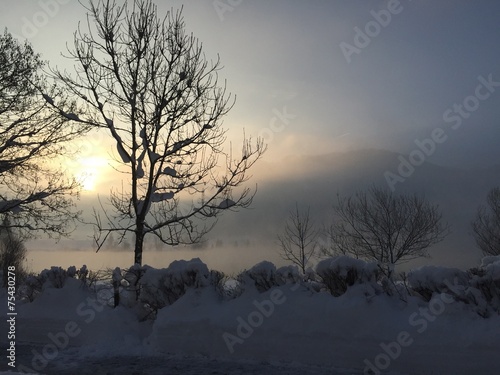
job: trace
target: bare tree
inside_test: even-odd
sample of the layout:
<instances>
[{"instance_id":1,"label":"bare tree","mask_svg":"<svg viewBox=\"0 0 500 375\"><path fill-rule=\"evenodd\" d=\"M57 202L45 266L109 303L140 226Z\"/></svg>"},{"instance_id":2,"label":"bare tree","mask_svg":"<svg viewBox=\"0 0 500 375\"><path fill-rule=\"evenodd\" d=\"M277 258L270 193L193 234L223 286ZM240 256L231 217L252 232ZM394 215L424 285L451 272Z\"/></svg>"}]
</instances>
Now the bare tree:
<instances>
[{"instance_id":1,"label":"bare tree","mask_svg":"<svg viewBox=\"0 0 500 375\"><path fill-rule=\"evenodd\" d=\"M290 261L299 267L303 274L305 274L307 265L316 252L317 248L317 241L318 233L315 229L310 217L310 208L304 213L300 213L297 203L295 210L290 212L283 234L277 236L281 250L280 256L284 259Z\"/></svg>"},{"instance_id":2,"label":"bare tree","mask_svg":"<svg viewBox=\"0 0 500 375\"><path fill-rule=\"evenodd\" d=\"M322 255L329 257L343 255L353 256L358 259L360 256L357 249L352 249L349 245L350 239L346 236L342 236L337 229L339 223L335 222L324 226L321 233L322 235L319 242L320 248L319 250Z\"/></svg>"},{"instance_id":3,"label":"bare tree","mask_svg":"<svg viewBox=\"0 0 500 375\"><path fill-rule=\"evenodd\" d=\"M9 217L8 215L4 215L3 221L0 225L0 267L3 276L2 280L5 287L8 285L8 273L9 267L15 267L16 273L16 282L19 282L26 273L24 266L24 262L26 259L27 250L24 244L24 239L12 228Z\"/></svg>"},{"instance_id":4,"label":"bare tree","mask_svg":"<svg viewBox=\"0 0 500 375\"><path fill-rule=\"evenodd\" d=\"M472 223L473 235L477 245L485 255L500 255L500 188L496 187L489 192L487 198L487 206L482 205L478 208L475 219Z\"/></svg>"},{"instance_id":5,"label":"bare tree","mask_svg":"<svg viewBox=\"0 0 500 375\"><path fill-rule=\"evenodd\" d=\"M260 139L253 147L250 140L245 140L241 155L236 158L224 153L225 133L221 121L234 104L225 87L218 84L219 60L209 63L205 57L200 42L192 35L186 33L181 11L170 12L163 18L159 18L156 6L149 0L137 0L120 5L114 0L90 1L88 8L88 30L84 32L80 27L74 36L74 48L68 52L78 65L75 76L55 71L56 77L73 94L83 102L81 110L87 114L78 119L97 128L105 128L116 144L118 168L131 183L120 190L112 190L109 201L114 213L96 214L96 241L99 249L111 232L118 232L122 237L131 232L135 237L135 263L141 264L145 235L154 235L165 244L196 243L212 228L214 222L204 220L215 217L222 211L250 205L254 194L246 187L234 197L234 190L248 180L247 172L266 149ZM224 155L225 163L218 160Z\"/></svg>"},{"instance_id":6,"label":"bare tree","mask_svg":"<svg viewBox=\"0 0 500 375\"><path fill-rule=\"evenodd\" d=\"M427 250L430 246L443 240L450 230L448 224L442 224L442 215L438 210L438 206L431 204L423 198L416 195L396 195L386 190L373 186L367 192L359 192L347 198L339 197L335 210L338 219L333 225L331 233L332 239L330 251L331 255L344 254L352 254L360 258L377 261L381 269L390 279L396 264L428 255Z\"/></svg>"},{"instance_id":7,"label":"bare tree","mask_svg":"<svg viewBox=\"0 0 500 375\"><path fill-rule=\"evenodd\" d=\"M45 87L44 78L40 73L44 64L28 43L20 44L6 30L0 37L0 216L10 215L9 226L17 228L26 235L36 230L43 231L51 235L64 235L71 231L71 224L76 215L71 197L78 194L78 185L75 180L67 177L60 167L57 158L67 154L66 144L86 131L86 127L75 123L63 116L50 105L38 89L42 89L48 93L55 93L49 88ZM71 110L72 104L61 97L61 102Z\"/></svg>"}]
</instances>

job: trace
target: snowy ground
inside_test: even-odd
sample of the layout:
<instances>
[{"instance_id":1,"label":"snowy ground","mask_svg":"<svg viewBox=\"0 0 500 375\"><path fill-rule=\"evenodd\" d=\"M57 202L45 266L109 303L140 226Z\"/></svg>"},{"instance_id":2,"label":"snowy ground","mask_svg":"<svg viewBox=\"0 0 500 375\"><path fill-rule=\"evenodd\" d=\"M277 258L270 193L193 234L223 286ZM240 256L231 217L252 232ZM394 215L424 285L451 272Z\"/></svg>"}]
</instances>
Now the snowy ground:
<instances>
[{"instance_id":1,"label":"snowy ground","mask_svg":"<svg viewBox=\"0 0 500 375\"><path fill-rule=\"evenodd\" d=\"M313 291L308 285L288 284L273 287L263 293L249 287L237 298L224 300L212 286L192 288L174 303L159 310L156 319L139 322L133 309L123 306L115 308L100 304L79 280L69 278L63 288L47 288L31 303L18 302L16 322L16 364L18 370L34 369L41 374L121 374L228 374L326 375L369 374L368 364L377 364L374 374L415 375L498 375L500 371L500 316L496 313L487 318L481 317L466 304L454 302L447 293L436 293L429 303L415 297L409 297L405 303L396 296L370 293L370 284L356 284L340 297L333 297L330 293ZM5 318L0 323L1 343L4 348L8 329ZM8 370L6 356L2 355L0 371ZM0 303L6 307L6 295L0 295ZM447 272L452 271L432 269L432 274ZM201 264L189 264L201 268Z\"/></svg>"},{"instance_id":2,"label":"snowy ground","mask_svg":"<svg viewBox=\"0 0 500 375\"><path fill-rule=\"evenodd\" d=\"M128 355L108 357L96 356L82 356L78 348L72 348L60 353L58 357L49 364L41 374L49 374L72 375L76 374L107 375L123 375L127 374L136 375L142 374L159 375L197 375L201 374L222 375L300 375L308 374L317 375L339 375L362 374L360 371L317 366L274 362L270 363L259 361L233 361L196 356L188 356L176 354L138 355L132 354ZM18 359L19 363L30 363L33 357L31 349L42 351L42 345L19 345ZM0 375L5 373L0 371Z\"/></svg>"}]
</instances>

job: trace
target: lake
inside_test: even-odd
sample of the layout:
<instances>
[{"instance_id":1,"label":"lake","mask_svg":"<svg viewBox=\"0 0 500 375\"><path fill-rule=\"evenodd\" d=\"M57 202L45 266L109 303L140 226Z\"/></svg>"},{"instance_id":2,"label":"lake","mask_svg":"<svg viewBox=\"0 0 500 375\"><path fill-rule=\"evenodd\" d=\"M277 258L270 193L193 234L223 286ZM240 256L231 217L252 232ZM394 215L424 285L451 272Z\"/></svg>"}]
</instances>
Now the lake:
<instances>
[{"instance_id":1,"label":"lake","mask_svg":"<svg viewBox=\"0 0 500 375\"><path fill-rule=\"evenodd\" d=\"M203 249L180 248L163 250L145 249L143 255L143 264L158 268L166 267L175 260L199 258L211 269L221 271L227 274L233 274L249 268L263 260L270 260L278 266L287 264L280 257L276 248L265 250L261 247L226 247ZM79 269L84 263L91 270L103 270L116 267L127 268L133 264L133 250L125 251L117 251L102 249L97 253L93 250L62 250L58 249L50 250L34 249L31 245L27 255L27 266L29 271L38 272L52 266L60 266L64 268L75 266Z\"/></svg>"}]
</instances>

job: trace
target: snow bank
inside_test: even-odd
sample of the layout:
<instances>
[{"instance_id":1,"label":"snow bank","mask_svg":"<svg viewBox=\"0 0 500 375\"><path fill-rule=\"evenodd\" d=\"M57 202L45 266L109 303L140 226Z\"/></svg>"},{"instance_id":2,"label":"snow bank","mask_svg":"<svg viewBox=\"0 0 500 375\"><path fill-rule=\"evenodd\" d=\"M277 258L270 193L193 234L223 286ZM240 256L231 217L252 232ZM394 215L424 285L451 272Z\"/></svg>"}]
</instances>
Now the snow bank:
<instances>
[{"instance_id":1,"label":"snow bank","mask_svg":"<svg viewBox=\"0 0 500 375\"><path fill-rule=\"evenodd\" d=\"M304 280L295 266L277 268L271 262L262 262L241 274L237 284L244 283L240 293L229 299L222 298L214 280L225 286L222 275L211 272L200 259L174 262L164 269L133 266L122 276L121 270L116 269L110 282L140 289L140 301L135 306L143 304L157 310L155 321L147 320L141 323L135 310L124 305L114 308L100 302L81 280L67 276L61 288L50 286L63 272L56 268L44 272L48 285L32 303L17 304L19 341L48 345L69 329L77 333L68 339L68 345L77 347L82 356L143 352L175 353L257 361L290 361L356 369L361 374L376 364L386 363L390 371L417 374L439 373L448 374L496 374L498 370L498 348L500 344L500 283L497 277L498 258L484 259L481 266L467 272L445 267L421 267L410 274L407 287L430 295L423 298L415 293L402 300L399 296L386 293L376 264L345 257L337 257L321 261L317 267L318 276L329 289L320 291L310 287L312 283ZM71 267L65 274L82 273Z\"/></svg>"},{"instance_id":2,"label":"snow bank","mask_svg":"<svg viewBox=\"0 0 500 375\"><path fill-rule=\"evenodd\" d=\"M64 335L69 330L75 334L69 336L67 345L71 346L78 345L103 345L107 346L126 345L138 345L144 336L149 333L148 323L139 323L137 317L132 310L122 307L114 309L98 299L94 292L82 286L82 281L69 277L62 288L47 288L31 303L18 304L17 309L18 313L17 322L18 342L32 342L42 344L53 344L53 337Z\"/></svg>"},{"instance_id":3,"label":"snow bank","mask_svg":"<svg viewBox=\"0 0 500 375\"><path fill-rule=\"evenodd\" d=\"M374 362L377 355L384 352L382 346L396 341L401 332L407 332L412 341L411 345L402 349L400 356L391 362L391 371L403 371L407 373L427 373L431 367L438 373L462 374L479 373L486 374L496 364L497 350L500 340L499 330L500 318L481 319L472 313L463 312L457 315L451 306L442 302L443 308L435 300L432 309L423 307L421 302L414 297L406 304L399 303L393 298L381 294L370 301L354 291L359 285L354 285L350 291L335 299L329 293L312 293L305 286L295 284L275 287L263 293L245 291L239 298L228 301L219 300L212 288L191 290L173 304L160 310L147 343L154 349L161 352L176 352L236 359L251 359L265 361L294 361L350 368L365 369L365 360Z\"/></svg>"},{"instance_id":4,"label":"snow bank","mask_svg":"<svg viewBox=\"0 0 500 375\"><path fill-rule=\"evenodd\" d=\"M475 311L464 309L450 294L439 292L432 294L428 303L420 298L407 296L407 301L382 293L376 264L345 257L338 257L320 262L317 268L318 275L325 282L332 273L348 287L336 298L325 292L313 292L304 281L280 283L289 276L295 280L293 268L277 269L271 262L262 262L242 274L247 283L254 283L256 288L246 288L237 299L222 300L213 288L191 289L175 302L159 311L148 344L155 350L162 352L177 352L210 356L268 361L280 360L355 368L365 372L383 355L389 358L391 371L426 374L431 368L438 373L468 374L472 373L495 374L497 349L500 344L500 316L494 314L487 319L480 318ZM442 285L442 277L450 277L450 289L461 287L457 280L466 281L467 274L458 270L442 268L420 269L412 275L415 283L419 274L424 278L421 284L430 287ZM390 358L387 349L399 345L399 354ZM367 294L368 287L378 288L377 293ZM404 336L407 340L403 348L398 341Z\"/></svg>"}]
</instances>

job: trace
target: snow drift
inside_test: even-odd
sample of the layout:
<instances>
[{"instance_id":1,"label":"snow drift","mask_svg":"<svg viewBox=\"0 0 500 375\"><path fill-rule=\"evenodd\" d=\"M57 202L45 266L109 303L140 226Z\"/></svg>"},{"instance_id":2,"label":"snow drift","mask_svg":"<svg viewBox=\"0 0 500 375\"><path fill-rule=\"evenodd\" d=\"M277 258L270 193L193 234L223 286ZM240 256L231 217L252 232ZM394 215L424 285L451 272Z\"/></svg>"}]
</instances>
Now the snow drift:
<instances>
[{"instance_id":1,"label":"snow drift","mask_svg":"<svg viewBox=\"0 0 500 375\"><path fill-rule=\"evenodd\" d=\"M321 261L315 271L302 276L294 266L276 268L271 262L262 262L232 279L210 269L199 259L174 262L165 269L134 266L126 270L114 269L105 285L89 287L87 267L64 270L55 266L28 281L38 289L30 297L18 301L19 341L48 346L66 333L65 347L77 347L82 355L114 355L136 353L175 353L222 358L232 360L283 361L341 367L368 374L395 372L411 374L443 373L450 374L496 374L498 369L497 351L500 346L499 257L485 258L479 267L466 271L440 267L423 267L412 272L406 282L393 282L391 289L375 264L344 257L338 257ZM112 308L113 282L122 295L120 306ZM43 369L43 361L29 365Z\"/></svg>"}]
</instances>

